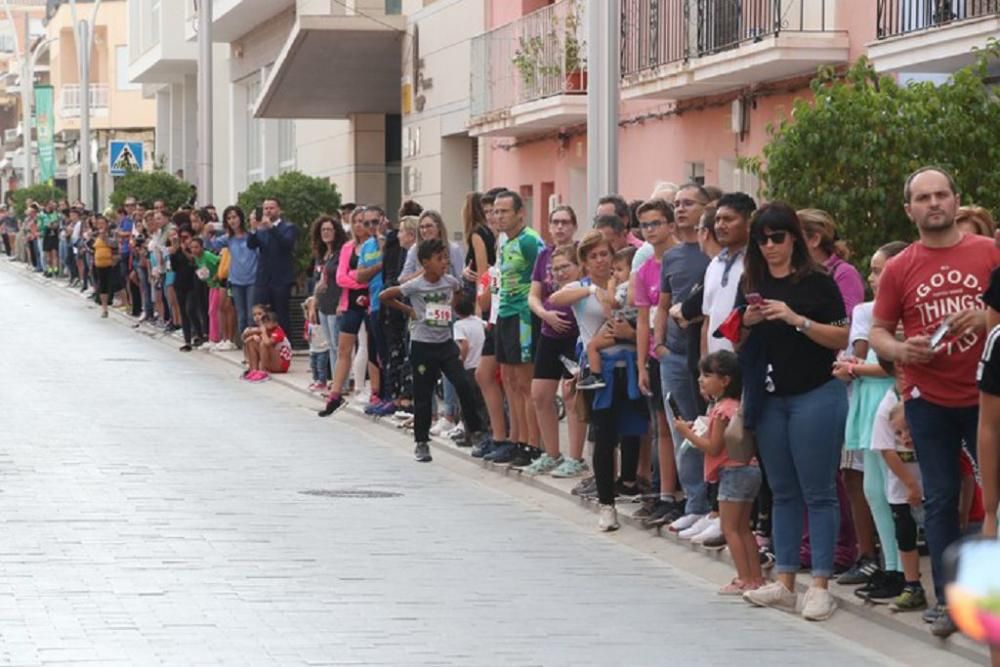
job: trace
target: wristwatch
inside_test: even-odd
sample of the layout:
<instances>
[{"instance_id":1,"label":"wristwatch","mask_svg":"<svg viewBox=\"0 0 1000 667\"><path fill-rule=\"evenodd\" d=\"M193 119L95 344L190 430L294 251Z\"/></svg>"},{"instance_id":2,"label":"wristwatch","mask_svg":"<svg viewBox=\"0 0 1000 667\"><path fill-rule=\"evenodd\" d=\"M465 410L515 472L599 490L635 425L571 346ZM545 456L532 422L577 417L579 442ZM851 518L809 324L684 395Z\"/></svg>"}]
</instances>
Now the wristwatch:
<instances>
[{"instance_id":1,"label":"wristwatch","mask_svg":"<svg viewBox=\"0 0 1000 667\"><path fill-rule=\"evenodd\" d=\"M590 295L596 295L598 287L594 284L590 284L588 290Z\"/></svg>"},{"instance_id":2,"label":"wristwatch","mask_svg":"<svg viewBox=\"0 0 1000 667\"><path fill-rule=\"evenodd\" d=\"M810 328L812 324L811 320L804 317L801 324L795 327L796 331L802 333L807 332Z\"/></svg>"}]
</instances>

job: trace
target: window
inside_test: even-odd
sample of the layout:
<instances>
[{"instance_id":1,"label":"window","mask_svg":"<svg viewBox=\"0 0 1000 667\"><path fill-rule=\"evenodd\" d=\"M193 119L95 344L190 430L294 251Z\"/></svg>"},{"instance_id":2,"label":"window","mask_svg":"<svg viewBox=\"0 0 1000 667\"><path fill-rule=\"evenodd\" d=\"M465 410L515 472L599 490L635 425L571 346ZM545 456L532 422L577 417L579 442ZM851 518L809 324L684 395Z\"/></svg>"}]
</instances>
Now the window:
<instances>
[{"instance_id":1,"label":"window","mask_svg":"<svg viewBox=\"0 0 1000 667\"><path fill-rule=\"evenodd\" d=\"M685 181L696 183L703 186L705 182L705 166L703 162L685 162Z\"/></svg>"},{"instance_id":2,"label":"window","mask_svg":"<svg viewBox=\"0 0 1000 667\"><path fill-rule=\"evenodd\" d=\"M254 105L261 91L261 82L259 74L254 74L246 84L247 101L246 112L246 168L248 184L263 180L264 175L263 162L263 121L254 117Z\"/></svg>"},{"instance_id":3,"label":"window","mask_svg":"<svg viewBox=\"0 0 1000 667\"><path fill-rule=\"evenodd\" d=\"M128 77L129 47L126 45L120 45L115 47L116 63L116 89L121 91L140 90L142 84L136 84L131 82Z\"/></svg>"},{"instance_id":4,"label":"window","mask_svg":"<svg viewBox=\"0 0 1000 667\"><path fill-rule=\"evenodd\" d=\"M279 172L282 173L295 169L296 163L295 128L294 121L289 119L280 119L278 122L278 148Z\"/></svg>"}]
</instances>

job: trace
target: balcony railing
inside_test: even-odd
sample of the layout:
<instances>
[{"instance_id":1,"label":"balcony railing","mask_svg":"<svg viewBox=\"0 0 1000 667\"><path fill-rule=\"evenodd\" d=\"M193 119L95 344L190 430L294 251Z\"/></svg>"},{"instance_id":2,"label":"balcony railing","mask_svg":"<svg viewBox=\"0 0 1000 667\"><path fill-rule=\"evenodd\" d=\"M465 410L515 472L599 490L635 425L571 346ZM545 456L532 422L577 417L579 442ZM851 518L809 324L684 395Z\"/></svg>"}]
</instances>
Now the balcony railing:
<instances>
[{"instance_id":1,"label":"balcony railing","mask_svg":"<svg viewBox=\"0 0 1000 667\"><path fill-rule=\"evenodd\" d=\"M561 94L586 92L585 0L563 0L472 39L471 94L471 115L474 119L524 103Z\"/></svg>"},{"instance_id":2,"label":"balcony railing","mask_svg":"<svg viewBox=\"0 0 1000 667\"><path fill-rule=\"evenodd\" d=\"M1000 0L877 0L877 38L882 39L949 24L958 21L989 16L1000 16Z\"/></svg>"},{"instance_id":3,"label":"balcony railing","mask_svg":"<svg viewBox=\"0 0 1000 667\"><path fill-rule=\"evenodd\" d=\"M63 117L75 117L80 115L81 101L81 86L77 84L64 84L61 88L61 112ZM108 106L108 95L109 89L107 84L90 84L90 97L89 101L91 110L106 110Z\"/></svg>"},{"instance_id":4,"label":"balcony railing","mask_svg":"<svg viewBox=\"0 0 1000 667\"><path fill-rule=\"evenodd\" d=\"M767 37L787 32L801 33L833 31L834 0L621 0L622 17L621 21L622 39L621 65L624 77L663 65L711 55L763 40Z\"/></svg>"}]
</instances>

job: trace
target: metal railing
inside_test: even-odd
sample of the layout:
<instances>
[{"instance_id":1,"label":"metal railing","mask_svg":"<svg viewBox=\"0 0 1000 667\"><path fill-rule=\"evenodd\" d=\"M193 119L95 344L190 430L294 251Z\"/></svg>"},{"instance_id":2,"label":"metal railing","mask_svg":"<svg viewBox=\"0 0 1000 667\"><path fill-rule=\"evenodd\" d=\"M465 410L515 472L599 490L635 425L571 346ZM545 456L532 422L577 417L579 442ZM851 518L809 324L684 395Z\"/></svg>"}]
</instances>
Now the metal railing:
<instances>
[{"instance_id":1,"label":"metal railing","mask_svg":"<svg viewBox=\"0 0 1000 667\"><path fill-rule=\"evenodd\" d=\"M61 112L64 117L79 116L81 107L81 86L77 84L64 84L61 88ZM109 89L108 84L90 84L90 109L107 109Z\"/></svg>"},{"instance_id":2,"label":"metal railing","mask_svg":"<svg viewBox=\"0 0 1000 667\"><path fill-rule=\"evenodd\" d=\"M995 15L1000 16L1000 0L877 0L877 38L882 39L949 24L958 21Z\"/></svg>"},{"instance_id":3,"label":"metal railing","mask_svg":"<svg viewBox=\"0 0 1000 667\"><path fill-rule=\"evenodd\" d=\"M586 29L584 13L586 0L562 0L474 38L471 44L471 103L470 114L474 119L508 109L515 105L564 93L582 93L586 91Z\"/></svg>"},{"instance_id":4,"label":"metal railing","mask_svg":"<svg viewBox=\"0 0 1000 667\"><path fill-rule=\"evenodd\" d=\"M622 40L621 54L622 74L626 76L662 65L715 54L785 32L804 33L833 32L836 0L621 0L622 14L621 22Z\"/></svg>"}]
</instances>

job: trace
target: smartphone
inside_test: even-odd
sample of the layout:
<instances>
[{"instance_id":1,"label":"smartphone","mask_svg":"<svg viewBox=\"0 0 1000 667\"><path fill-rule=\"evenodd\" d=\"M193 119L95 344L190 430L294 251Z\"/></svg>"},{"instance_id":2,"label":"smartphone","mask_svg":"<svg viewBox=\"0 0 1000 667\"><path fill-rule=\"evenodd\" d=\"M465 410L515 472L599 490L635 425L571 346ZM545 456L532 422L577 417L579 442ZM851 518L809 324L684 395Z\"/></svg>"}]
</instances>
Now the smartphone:
<instances>
[{"instance_id":1,"label":"smartphone","mask_svg":"<svg viewBox=\"0 0 1000 667\"><path fill-rule=\"evenodd\" d=\"M759 293L754 292L746 294L746 300L748 305L755 306L759 306L763 303L763 299Z\"/></svg>"},{"instance_id":2,"label":"smartphone","mask_svg":"<svg viewBox=\"0 0 1000 667\"><path fill-rule=\"evenodd\" d=\"M668 393L666 396L667 403L672 413L675 418L682 418L679 406L672 394Z\"/></svg>"},{"instance_id":3,"label":"smartphone","mask_svg":"<svg viewBox=\"0 0 1000 667\"><path fill-rule=\"evenodd\" d=\"M263 209L261 206L257 206L254 211L255 215L255 219L259 222L263 220Z\"/></svg>"},{"instance_id":4,"label":"smartphone","mask_svg":"<svg viewBox=\"0 0 1000 667\"><path fill-rule=\"evenodd\" d=\"M929 344L932 349L937 347L941 343L945 336L949 333L950 327L947 322L942 322L932 335Z\"/></svg>"}]
</instances>

